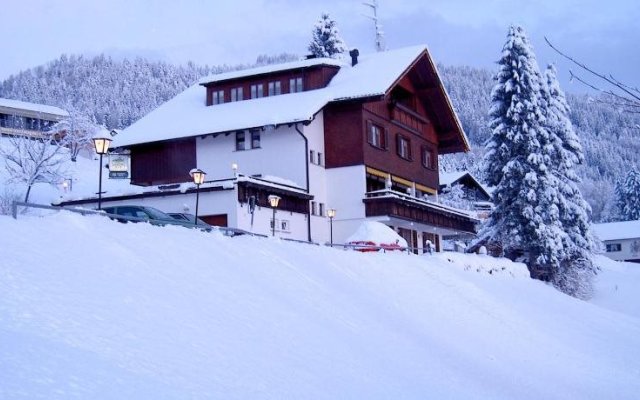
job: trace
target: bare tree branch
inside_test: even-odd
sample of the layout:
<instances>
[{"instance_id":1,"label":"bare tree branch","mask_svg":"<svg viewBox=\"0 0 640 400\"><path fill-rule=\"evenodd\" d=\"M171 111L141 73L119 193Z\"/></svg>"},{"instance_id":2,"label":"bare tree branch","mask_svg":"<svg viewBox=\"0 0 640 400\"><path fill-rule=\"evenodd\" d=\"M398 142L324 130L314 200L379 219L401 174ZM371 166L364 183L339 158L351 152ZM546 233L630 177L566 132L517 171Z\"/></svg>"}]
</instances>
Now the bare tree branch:
<instances>
[{"instance_id":1,"label":"bare tree branch","mask_svg":"<svg viewBox=\"0 0 640 400\"><path fill-rule=\"evenodd\" d=\"M640 89L630 86L618 80L611 74L606 75L594 70L582 62L577 60L563 52L556 47L545 37L545 41L553 50L566 59L583 70L623 93L617 93L612 89L604 89L596 85L588 82L570 70L571 78L575 79L590 88L599 92L609 95L626 104L624 107L631 107L623 111L637 114L639 111L633 109L640 108Z\"/></svg>"}]
</instances>

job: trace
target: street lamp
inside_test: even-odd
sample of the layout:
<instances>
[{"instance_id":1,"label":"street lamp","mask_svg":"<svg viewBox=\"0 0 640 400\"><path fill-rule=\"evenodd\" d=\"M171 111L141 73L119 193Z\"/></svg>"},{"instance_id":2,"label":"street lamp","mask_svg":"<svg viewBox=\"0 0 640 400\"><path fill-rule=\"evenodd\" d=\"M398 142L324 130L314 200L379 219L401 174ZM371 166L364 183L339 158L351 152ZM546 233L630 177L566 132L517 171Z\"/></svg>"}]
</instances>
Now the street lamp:
<instances>
[{"instance_id":1,"label":"street lamp","mask_svg":"<svg viewBox=\"0 0 640 400\"><path fill-rule=\"evenodd\" d=\"M330 245L332 248L333 244L333 218L334 218L336 214L336 210L334 209L328 209L327 212L327 216L329 217L330 221Z\"/></svg>"},{"instance_id":2,"label":"street lamp","mask_svg":"<svg viewBox=\"0 0 640 400\"><path fill-rule=\"evenodd\" d=\"M233 172L235 178L237 178L238 174L238 164L234 162L231 165Z\"/></svg>"},{"instance_id":3,"label":"street lamp","mask_svg":"<svg viewBox=\"0 0 640 400\"><path fill-rule=\"evenodd\" d=\"M275 220L276 213L276 209L278 206L279 202L281 198L279 196L273 195L269 195L268 198L269 203L273 210L272 229L272 236L276 236L275 235L276 218Z\"/></svg>"},{"instance_id":4,"label":"street lamp","mask_svg":"<svg viewBox=\"0 0 640 400\"><path fill-rule=\"evenodd\" d=\"M103 157L108 151L109 146L112 140L108 135L107 137L104 133L100 133L92 138L94 146L96 153L100 156L99 163L99 180L98 203L98 210L102 209L101 208L102 184L102 170L103 166L102 161L103 161Z\"/></svg>"},{"instance_id":5,"label":"street lamp","mask_svg":"<svg viewBox=\"0 0 640 400\"><path fill-rule=\"evenodd\" d=\"M204 181L206 174L205 172L197 168L195 168L190 171L191 178L192 176L193 181L196 185L196 196L195 219L195 225L199 224L198 223L198 218L199 196L199 187Z\"/></svg>"}]
</instances>

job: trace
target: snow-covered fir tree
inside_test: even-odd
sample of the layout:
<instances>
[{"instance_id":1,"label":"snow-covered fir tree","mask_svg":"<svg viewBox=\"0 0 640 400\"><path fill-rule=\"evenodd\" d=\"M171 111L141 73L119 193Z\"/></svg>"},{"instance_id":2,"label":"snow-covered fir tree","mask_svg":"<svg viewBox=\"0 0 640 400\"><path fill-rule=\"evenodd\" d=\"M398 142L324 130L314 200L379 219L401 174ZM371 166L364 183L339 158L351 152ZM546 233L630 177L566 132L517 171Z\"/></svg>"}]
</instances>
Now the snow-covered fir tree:
<instances>
[{"instance_id":1,"label":"snow-covered fir tree","mask_svg":"<svg viewBox=\"0 0 640 400\"><path fill-rule=\"evenodd\" d=\"M528 257L527 263L534 277L541 271L549 272L558 268L563 256L563 242L566 236L561 224L558 192L560 183L551 166L559 160L553 160L549 150L556 139L548 130L544 111L543 82L532 48L523 29L517 25L509 28L507 41L504 45L494 88L491 93L490 124L492 133L486 147L487 151L484 158L486 179L491 186L496 186L493 195L495 207L481 232L481 237L489 242L500 244L508 255L521 249Z\"/></svg>"},{"instance_id":2,"label":"snow-covered fir tree","mask_svg":"<svg viewBox=\"0 0 640 400\"><path fill-rule=\"evenodd\" d=\"M640 172L634 165L627 173L623 181L618 183L616 186L616 202L618 209L619 215L622 220L640 220Z\"/></svg>"},{"instance_id":3,"label":"snow-covered fir tree","mask_svg":"<svg viewBox=\"0 0 640 400\"><path fill-rule=\"evenodd\" d=\"M546 108L546 125L552 139L548 148L552 151L550 155L552 160L551 169L559 180L558 193L558 203L560 222L566 235L563 235L563 255L558 269L554 270L552 281L556 287L564 292L579 298L589 298L592 292L591 281L597 270L591 259L596 246L590 231L590 224L589 220L590 208L584 199L577 185L580 181L575 169L580 164L584 162L584 157L582 147L569 118L570 110L564 94L559 85L556 70L553 65L549 65L545 72L545 82L543 93Z\"/></svg>"},{"instance_id":4,"label":"snow-covered fir tree","mask_svg":"<svg viewBox=\"0 0 640 400\"><path fill-rule=\"evenodd\" d=\"M315 25L312 32L312 40L308 48L311 53L317 57L336 57L345 52L347 48L344 41L340 36L336 23L330 16L328 13L323 13Z\"/></svg>"}]
</instances>

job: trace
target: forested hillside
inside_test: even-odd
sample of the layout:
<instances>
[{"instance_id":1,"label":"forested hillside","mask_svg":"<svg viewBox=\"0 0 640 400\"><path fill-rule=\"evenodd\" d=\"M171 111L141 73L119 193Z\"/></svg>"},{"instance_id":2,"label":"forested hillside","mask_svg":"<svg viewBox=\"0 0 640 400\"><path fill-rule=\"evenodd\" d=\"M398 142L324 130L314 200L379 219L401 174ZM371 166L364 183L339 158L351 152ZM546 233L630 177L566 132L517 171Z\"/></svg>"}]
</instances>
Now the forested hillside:
<instances>
[{"instance_id":1,"label":"forested hillside","mask_svg":"<svg viewBox=\"0 0 640 400\"><path fill-rule=\"evenodd\" d=\"M111 128L124 128L206 75L236 69L246 68L252 65L199 66L192 63L180 66L138 58L134 60L115 60L107 56L88 57L64 55L51 63L24 71L0 83L0 97L53 105L87 114L97 122ZM581 139L585 151L586 161L579 172L583 179L581 189L592 207L594 220L608 220L613 202L614 185L632 165L640 165L640 116L622 113L596 99L583 95L578 96L567 94L572 111L571 118ZM490 134L488 127L489 94L493 85L491 71L467 67L442 66L438 67L473 148L470 154L444 157L440 162L444 170L468 169L481 178L480 162L483 154L483 144ZM282 62L297 58L289 53L275 56L259 56L254 65ZM564 91L571 91L572 87L565 87Z\"/></svg>"}]
</instances>

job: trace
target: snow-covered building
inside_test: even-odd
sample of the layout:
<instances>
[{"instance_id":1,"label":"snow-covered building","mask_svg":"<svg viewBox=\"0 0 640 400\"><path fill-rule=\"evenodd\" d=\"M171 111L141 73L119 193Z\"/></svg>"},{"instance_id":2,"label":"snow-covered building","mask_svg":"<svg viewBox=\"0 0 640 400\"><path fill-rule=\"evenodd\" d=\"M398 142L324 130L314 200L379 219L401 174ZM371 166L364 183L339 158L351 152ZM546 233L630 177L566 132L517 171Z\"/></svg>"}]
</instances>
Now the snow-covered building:
<instances>
[{"instance_id":1,"label":"snow-covered building","mask_svg":"<svg viewBox=\"0 0 640 400\"><path fill-rule=\"evenodd\" d=\"M490 191L471 174L467 171L458 171L454 172L441 172L439 175L439 194L448 193L457 185L461 186L463 193L463 200L469 203L479 218L487 218L493 206Z\"/></svg>"},{"instance_id":2,"label":"snow-covered building","mask_svg":"<svg viewBox=\"0 0 640 400\"><path fill-rule=\"evenodd\" d=\"M165 211L179 211L195 203L195 186L190 183L189 171L196 166L206 172L206 183L200 187L199 215L207 222L267 234L271 232L272 212L268 202L269 194L281 197L276 216L276 234L281 237L319 242L330 241L330 223L326 210L336 209L333 225L333 242L342 243L365 220L380 221L392 227L414 247L422 248L428 240L439 245L441 236L474 231L477 220L464 211L441 205L431 199L439 189L438 154L469 151L469 144L426 47L418 46L353 58L348 62L334 59L316 58L219 74L203 79L117 135L111 146L126 150L131 156L131 183L145 187L142 193L128 196L103 195L103 204L130 203L153 205ZM67 205L87 203L90 199L63 203Z\"/></svg>"},{"instance_id":3,"label":"snow-covered building","mask_svg":"<svg viewBox=\"0 0 640 400\"><path fill-rule=\"evenodd\" d=\"M592 226L596 235L603 243L605 247L605 251L604 255L616 261L626 261L640 263L640 219L633 221L628 221L594 224Z\"/></svg>"},{"instance_id":4,"label":"snow-covered building","mask_svg":"<svg viewBox=\"0 0 640 400\"><path fill-rule=\"evenodd\" d=\"M51 126L69 116L68 112L57 107L2 98L0 98L0 135L15 136L40 137L43 131L47 130Z\"/></svg>"}]
</instances>

